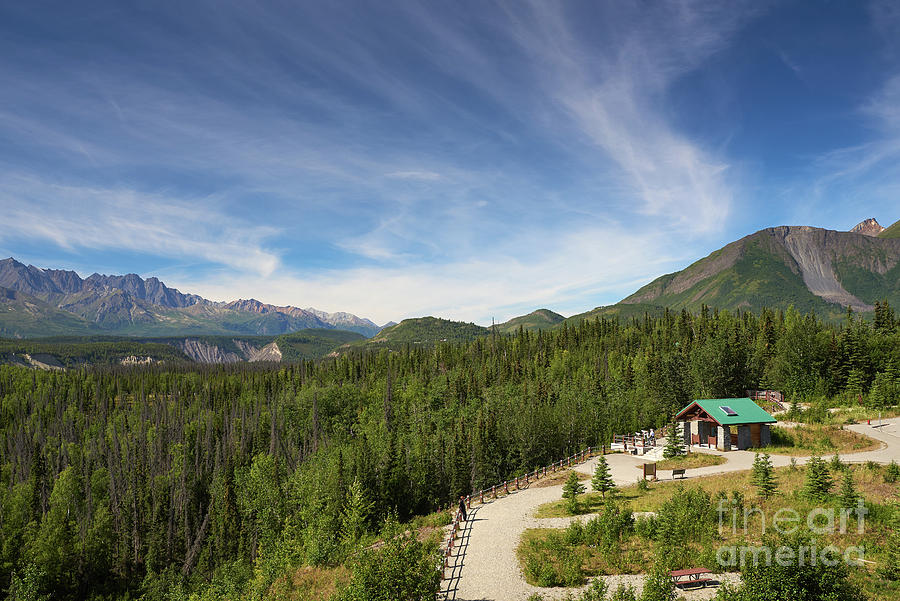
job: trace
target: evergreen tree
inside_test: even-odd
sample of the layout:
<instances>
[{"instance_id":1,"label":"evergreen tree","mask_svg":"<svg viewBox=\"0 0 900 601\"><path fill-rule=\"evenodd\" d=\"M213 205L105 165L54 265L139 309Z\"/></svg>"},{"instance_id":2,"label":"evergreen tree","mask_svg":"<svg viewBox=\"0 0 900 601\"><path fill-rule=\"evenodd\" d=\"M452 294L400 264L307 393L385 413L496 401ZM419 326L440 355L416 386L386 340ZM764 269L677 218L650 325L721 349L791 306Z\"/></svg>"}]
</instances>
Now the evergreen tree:
<instances>
[{"instance_id":1,"label":"evergreen tree","mask_svg":"<svg viewBox=\"0 0 900 601\"><path fill-rule=\"evenodd\" d=\"M888 465L885 471L884 478L885 483L895 483L900 477L900 467L894 459Z\"/></svg>"},{"instance_id":2,"label":"evergreen tree","mask_svg":"<svg viewBox=\"0 0 900 601\"><path fill-rule=\"evenodd\" d=\"M592 479L592 486L593 490L601 492L602 497L605 498L606 491L614 494L616 487L610 472L607 460L602 454L598 460L597 466Z\"/></svg>"},{"instance_id":3,"label":"evergreen tree","mask_svg":"<svg viewBox=\"0 0 900 601\"><path fill-rule=\"evenodd\" d=\"M573 471L571 471L569 476L563 487L563 498L567 500L566 507L569 513L575 514L578 513L579 508L579 504L576 496L585 492L585 486L581 484L577 474Z\"/></svg>"},{"instance_id":4,"label":"evergreen tree","mask_svg":"<svg viewBox=\"0 0 900 601\"><path fill-rule=\"evenodd\" d=\"M855 489L851 470L847 469L844 473L840 491L840 498L841 506L845 508L854 508L857 504L857 500L859 497Z\"/></svg>"},{"instance_id":5,"label":"evergreen tree","mask_svg":"<svg viewBox=\"0 0 900 601\"><path fill-rule=\"evenodd\" d=\"M828 496L832 483L832 479L825 461L818 456L812 456L809 460L806 467L806 474L805 491L808 496L815 499L823 499Z\"/></svg>"},{"instance_id":6,"label":"evergreen tree","mask_svg":"<svg viewBox=\"0 0 900 601\"><path fill-rule=\"evenodd\" d=\"M352 547L359 541L365 531L366 522L373 508L373 503L369 501L359 479L355 479L351 484L348 490L346 502L341 514L341 538L345 545Z\"/></svg>"},{"instance_id":7,"label":"evergreen tree","mask_svg":"<svg viewBox=\"0 0 900 601\"><path fill-rule=\"evenodd\" d=\"M886 551L883 561L878 568L878 574L887 580L896 581L900 580L900 506L895 504L892 508L890 524L890 533L887 540Z\"/></svg>"},{"instance_id":8,"label":"evergreen tree","mask_svg":"<svg viewBox=\"0 0 900 601\"><path fill-rule=\"evenodd\" d=\"M683 434L679 421L673 420L668 427L668 431L667 442L663 452L664 458L669 459L676 457L682 456L686 454L686 450L683 438Z\"/></svg>"},{"instance_id":9,"label":"evergreen tree","mask_svg":"<svg viewBox=\"0 0 900 601\"><path fill-rule=\"evenodd\" d=\"M836 452L832 457L830 464L831 470L835 473L842 471L847 467L842 461L840 457L839 453Z\"/></svg>"},{"instance_id":10,"label":"evergreen tree","mask_svg":"<svg viewBox=\"0 0 900 601\"><path fill-rule=\"evenodd\" d=\"M755 457L751 475L751 482L757 488L759 496L766 499L773 495L777 487L777 483L774 474L774 470L769 454L760 455L758 452Z\"/></svg>"}]
</instances>

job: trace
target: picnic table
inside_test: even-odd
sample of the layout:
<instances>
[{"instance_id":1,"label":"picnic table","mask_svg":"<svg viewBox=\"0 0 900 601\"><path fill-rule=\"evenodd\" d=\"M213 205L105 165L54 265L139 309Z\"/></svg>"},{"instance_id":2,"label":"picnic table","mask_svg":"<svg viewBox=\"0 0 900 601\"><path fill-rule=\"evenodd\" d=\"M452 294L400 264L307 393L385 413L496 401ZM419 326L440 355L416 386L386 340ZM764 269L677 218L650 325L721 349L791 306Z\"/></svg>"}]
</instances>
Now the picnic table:
<instances>
[{"instance_id":1,"label":"picnic table","mask_svg":"<svg viewBox=\"0 0 900 601\"><path fill-rule=\"evenodd\" d=\"M712 572L706 568L702 567L688 569L671 571L670 574L674 582L676 587L680 586L684 588L693 587L705 587L714 580L710 578L701 578L705 575L712 574Z\"/></svg>"}]
</instances>

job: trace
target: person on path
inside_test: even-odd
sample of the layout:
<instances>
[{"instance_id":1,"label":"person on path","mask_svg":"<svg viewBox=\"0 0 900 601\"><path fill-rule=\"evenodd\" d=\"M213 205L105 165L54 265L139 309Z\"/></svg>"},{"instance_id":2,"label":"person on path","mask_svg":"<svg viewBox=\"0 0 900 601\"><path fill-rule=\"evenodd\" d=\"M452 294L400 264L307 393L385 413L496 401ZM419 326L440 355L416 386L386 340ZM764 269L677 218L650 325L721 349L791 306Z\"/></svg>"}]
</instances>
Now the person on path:
<instances>
[{"instance_id":1,"label":"person on path","mask_svg":"<svg viewBox=\"0 0 900 601\"><path fill-rule=\"evenodd\" d=\"M461 495L459 503L459 512L461 515L463 521L467 521L467 517L465 497Z\"/></svg>"}]
</instances>

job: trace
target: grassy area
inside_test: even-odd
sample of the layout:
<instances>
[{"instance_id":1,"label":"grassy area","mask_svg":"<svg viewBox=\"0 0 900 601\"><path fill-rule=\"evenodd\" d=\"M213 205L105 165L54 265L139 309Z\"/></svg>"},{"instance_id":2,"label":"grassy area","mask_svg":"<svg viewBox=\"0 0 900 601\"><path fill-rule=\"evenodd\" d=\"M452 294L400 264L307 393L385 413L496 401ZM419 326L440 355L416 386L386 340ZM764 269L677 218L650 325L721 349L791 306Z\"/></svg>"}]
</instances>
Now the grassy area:
<instances>
[{"instance_id":1,"label":"grassy area","mask_svg":"<svg viewBox=\"0 0 900 601\"><path fill-rule=\"evenodd\" d=\"M300 601L326 601L333 598L338 589L349 582L350 576L349 570L344 566L330 567L318 567L306 566L286 574L274 582L267 593L267 598Z\"/></svg>"},{"instance_id":2,"label":"grassy area","mask_svg":"<svg viewBox=\"0 0 900 601\"><path fill-rule=\"evenodd\" d=\"M651 548L642 539L635 537L630 538L619 548L613 552L600 546L572 545L567 542L566 531L561 529L547 529L539 528L526 530L517 549L517 555L526 580L530 585L543 587L562 586L574 587L583 585L587 576L614 574L635 574L644 572L648 563L652 561Z\"/></svg>"},{"instance_id":3,"label":"grassy area","mask_svg":"<svg viewBox=\"0 0 900 601\"><path fill-rule=\"evenodd\" d=\"M591 492L578 496L579 508L578 514L573 514L567 509L565 500L562 499L541 505L537 509L534 513L534 517L539 518L548 518L569 517L573 515L581 515L595 513L602 507L605 501L599 492ZM639 472L635 470L637 476Z\"/></svg>"},{"instance_id":4,"label":"grassy area","mask_svg":"<svg viewBox=\"0 0 900 601\"><path fill-rule=\"evenodd\" d=\"M715 551L722 546L760 544L764 533L774 531L772 520L778 511L792 510L797 512L802 530L808 532L804 520L814 508L833 509L840 516L838 493L844 472L851 474L855 489L865 500L868 511L863 534L856 532L856 515L850 515L846 532L835 531L818 536L820 548L832 544L843 550L852 546L864 546L867 565L851 567L851 577L873 601L886 601L900 598L900 583L885 582L874 570L883 560L890 528L891 509L900 499L900 483L885 483L885 466L875 464L835 466L828 462L834 483L826 500L814 500L804 495L805 467L785 467L774 470L778 485L775 496L765 500L759 498L747 471L692 479L651 483L649 490L642 491L635 485L621 488L618 498L623 511L657 512L654 518L641 518L630 528L624 528L617 544L599 544L588 537L573 536L570 529L527 531L517 552L527 580L536 585L552 581L557 585L572 586L579 576L643 572L659 553L674 557L673 561L682 568L691 563L717 570ZM665 529L679 523L688 528L698 522L707 522L697 536L679 533L667 547ZM718 526L717 508L721 497L728 498L727 511L722 528ZM690 507L697 507L697 498L708 499L706 509L694 516L690 516ZM556 503L544 505L537 514L541 517L556 513ZM744 511L731 512L732 508L741 506L750 511L745 523ZM688 494L699 494L689 503L682 502ZM593 503L583 503L589 508L598 509ZM598 529L602 533L609 531L607 527Z\"/></svg>"},{"instance_id":5,"label":"grassy area","mask_svg":"<svg viewBox=\"0 0 900 601\"><path fill-rule=\"evenodd\" d=\"M725 458L721 456L705 453L695 453L697 452L682 456L664 460L657 462L657 470L688 469L720 465L726 462Z\"/></svg>"},{"instance_id":6,"label":"grassy area","mask_svg":"<svg viewBox=\"0 0 900 601\"><path fill-rule=\"evenodd\" d=\"M772 445L764 449L771 454L806 456L817 454L828 455L836 453L845 454L874 450L881 447L881 443L875 440L855 432L844 429L839 425L805 424L792 428L772 426Z\"/></svg>"},{"instance_id":7,"label":"grassy area","mask_svg":"<svg viewBox=\"0 0 900 601\"><path fill-rule=\"evenodd\" d=\"M900 416L900 407L892 407L884 409L876 409L865 407L853 406L851 407L838 407L828 412L825 423L837 425L844 425L858 423L864 423L869 420L876 424L878 419L886 419Z\"/></svg>"},{"instance_id":8,"label":"grassy area","mask_svg":"<svg viewBox=\"0 0 900 601\"><path fill-rule=\"evenodd\" d=\"M571 473L575 473L579 480L586 480L590 478L590 476L582 472L570 470L566 470L533 482L531 486L535 488L544 488L564 484L569 477Z\"/></svg>"},{"instance_id":9,"label":"grassy area","mask_svg":"<svg viewBox=\"0 0 900 601\"><path fill-rule=\"evenodd\" d=\"M758 505L779 506L789 502L808 502L802 496L802 490L805 480L805 469L802 465L795 468L787 467L776 468L774 472L778 485L776 496L766 501L756 499L756 490L751 483L751 475L749 471L735 472L687 480L661 481L650 484L649 490L643 492L633 485L621 489L619 497L634 512L650 512L657 511L661 505L672 497L679 488L701 488L714 497L720 494L732 495L735 490L745 497L748 501ZM876 465L870 468L858 465L846 465L853 475L855 487L869 501L883 504L900 500L900 490L897 485L884 483L884 466ZM837 494L839 473L831 492Z\"/></svg>"}]
</instances>

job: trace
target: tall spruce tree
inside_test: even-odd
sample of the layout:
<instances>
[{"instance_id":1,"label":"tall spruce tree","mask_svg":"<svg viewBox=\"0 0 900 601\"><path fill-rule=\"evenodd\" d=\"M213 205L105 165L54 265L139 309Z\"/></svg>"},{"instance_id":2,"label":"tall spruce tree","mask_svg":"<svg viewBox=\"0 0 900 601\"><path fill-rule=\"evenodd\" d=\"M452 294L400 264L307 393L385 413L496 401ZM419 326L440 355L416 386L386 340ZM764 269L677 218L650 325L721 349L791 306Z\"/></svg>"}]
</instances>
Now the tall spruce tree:
<instances>
[{"instance_id":1,"label":"tall spruce tree","mask_svg":"<svg viewBox=\"0 0 900 601\"><path fill-rule=\"evenodd\" d=\"M563 498L566 499L566 507L569 512L573 514L578 513L579 507L577 496L585 492L585 487L580 482L577 474L573 470L569 476L563 487Z\"/></svg>"},{"instance_id":2,"label":"tall spruce tree","mask_svg":"<svg viewBox=\"0 0 900 601\"><path fill-rule=\"evenodd\" d=\"M686 454L686 449L684 444L682 428L677 420L673 420L668 427L667 442L663 452L664 458L669 459L676 457L682 456Z\"/></svg>"},{"instance_id":3,"label":"tall spruce tree","mask_svg":"<svg viewBox=\"0 0 900 601\"><path fill-rule=\"evenodd\" d=\"M845 508L852 508L856 506L859 496L854 486L852 472L850 469L845 469L839 494L840 498L841 506Z\"/></svg>"},{"instance_id":4,"label":"tall spruce tree","mask_svg":"<svg viewBox=\"0 0 900 601\"><path fill-rule=\"evenodd\" d=\"M772 496L777 488L777 482L774 475L774 471L770 456L766 454L761 455L756 453L751 474L751 482L757 488L759 497L766 499Z\"/></svg>"},{"instance_id":5,"label":"tall spruce tree","mask_svg":"<svg viewBox=\"0 0 900 601\"><path fill-rule=\"evenodd\" d=\"M614 493L616 487L611 475L607 461L602 454L598 460L597 466L592 479L592 486L593 490L601 492L601 495L604 499L607 492Z\"/></svg>"},{"instance_id":6,"label":"tall spruce tree","mask_svg":"<svg viewBox=\"0 0 900 601\"><path fill-rule=\"evenodd\" d=\"M814 456L809 459L806 468L806 480L804 489L807 495L815 499L823 499L828 496L830 490L833 482L826 463L820 456Z\"/></svg>"}]
</instances>

